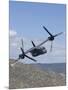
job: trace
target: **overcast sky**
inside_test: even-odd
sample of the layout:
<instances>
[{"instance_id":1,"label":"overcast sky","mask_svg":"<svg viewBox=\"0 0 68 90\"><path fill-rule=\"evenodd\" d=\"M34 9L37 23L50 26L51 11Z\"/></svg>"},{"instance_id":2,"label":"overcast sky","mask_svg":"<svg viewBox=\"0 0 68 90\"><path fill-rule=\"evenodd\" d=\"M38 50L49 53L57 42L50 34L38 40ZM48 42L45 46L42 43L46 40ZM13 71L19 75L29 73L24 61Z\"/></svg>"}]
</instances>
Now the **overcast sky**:
<instances>
[{"instance_id":1,"label":"overcast sky","mask_svg":"<svg viewBox=\"0 0 68 90\"><path fill-rule=\"evenodd\" d=\"M58 33L59 32L63 32L65 33L61 35L56 38L53 44L53 51L51 53L49 52L50 46L50 42L45 43L43 46L45 46L48 51L48 53L40 56L39 57L35 57L36 60L37 58L37 62L40 63L58 63L65 62L65 34L66 22L65 24L66 20L65 21L66 17L66 6L62 4L55 4L39 3L24 2L22 1L23 2L11 1L9 3L9 23L10 35L9 33L10 37L10 58L14 58L15 59L19 57L17 56L21 53L20 49L21 45L21 38L23 38L24 42L24 47L25 51L30 48L32 47L31 40L33 40L37 46L40 42L41 42L45 40L49 36L47 32L43 29L42 25L44 25L48 30L54 34ZM21 60L25 63L32 63L34 62L26 58L23 60ZM27 55L31 56L30 54Z\"/></svg>"}]
</instances>

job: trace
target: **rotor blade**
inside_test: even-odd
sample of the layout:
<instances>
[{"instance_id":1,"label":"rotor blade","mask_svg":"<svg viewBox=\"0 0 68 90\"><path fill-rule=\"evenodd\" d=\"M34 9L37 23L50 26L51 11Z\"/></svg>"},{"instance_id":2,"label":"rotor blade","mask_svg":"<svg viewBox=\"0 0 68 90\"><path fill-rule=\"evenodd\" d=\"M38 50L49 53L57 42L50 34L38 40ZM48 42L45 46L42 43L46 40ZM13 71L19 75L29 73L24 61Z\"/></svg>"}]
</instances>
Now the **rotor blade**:
<instances>
[{"instance_id":1,"label":"rotor blade","mask_svg":"<svg viewBox=\"0 0 68 90\"><path fill-rule=\"evenodd\" d=\"M22 52L23 56L25 54L23 48L20 48Z\"/></svg>"},{"instance_id":2,"label":"rotor blade","mask_svg":"<svg viewBox=\"0 0 68 90\"><path fill-rule=\"evenodd\" d=\"M61 32L55 35L53 36L55 37L60 35L64 32Z\"/></svg>"},{"instance_id":3,"label":"rotor blade","mask_svg":"<svg viewBox=\"0 0 68 90\"><path fill-rule=\"evenodd\" d=\"M17 64L20 59L16 59L18 60L15 60L15 62L11 64L11 68L12 67Z\"/></svg>"},{"instance_id":4,"label":"rotor blade","mask_svg":"<svg viewBox=\"0 0 68 90\"><path fill-rule=\"evenodd\" d=\"M52 52L53 45L53 41L51 41L51 45L50 52Z\"/></svg>"},{"instance_id":5,"label":"rotor blade","mask_svg":"<svg viewBox=\"0 0 68 90\"><path fill-rule=\"evenodd\" d=\"M24 56L34 61L35 63L36 61L36 60L26 55Z\"/></svg>"},{"instance_id":6,"label":"rotor blade","mask_svg":"<svg viewBox=\"0 0 68 90\"><path fill-rule=\"evenodd\" d=\"M22 48L24 48L23 41L23 39L21 39L22 44Z\"/></svg>"},{"instance_id":7,"label":"rotor blade","mask_svg":"<svg viewBox=\"0 0 68 90\"><path fill-rule=\"evenodd\" d=\"M44 25L43 27L45 31L46 30L49 35L52 36L53 36L47 29Z\"/></svg>"}]
</instances>

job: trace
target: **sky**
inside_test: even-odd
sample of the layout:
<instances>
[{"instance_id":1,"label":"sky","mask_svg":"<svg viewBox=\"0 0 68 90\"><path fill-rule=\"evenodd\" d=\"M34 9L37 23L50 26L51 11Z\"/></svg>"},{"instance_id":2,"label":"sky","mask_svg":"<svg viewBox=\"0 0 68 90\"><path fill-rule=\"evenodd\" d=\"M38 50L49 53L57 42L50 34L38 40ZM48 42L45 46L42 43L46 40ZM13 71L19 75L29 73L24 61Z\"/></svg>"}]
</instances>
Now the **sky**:
<instances>
[{"instance_id":1,"label":"sky","mask_svg":"<svg viewBox=\"0 0 68 90\"><path fill-rule=\"evenodd\" d=\"M65 45L66 29L66 6L63 4L58 4L42 3L25 2L21 1L20 2L18 1L10 1L9 4L9 39L10 43L9 47L10 51L9 58L14 58L14 59L18 58L18 56L21 52L20 48L21 46L21 38L23 39L24 43L24 49L25 51L32 47L31 40L33 40L37 46L40 42L41 42L45 40L46 40L49 35L48 34L43 28L42 26L44 25L52 34L55 34L60 32L64 32L64 33L56 38L55 39L54 43L53 44L53 50L54 51L50 52L50 42L45 43L43 46L46 47L47 51L48 51L47 54L45 54L34 58L36 59L38 63L62 63L66 61L65 58L66 58L65 51ZM34 63L34 62L26 58L23 60L21 60L21 62L28 63ZM30 56L31 56L29 52L28 54Z\"/></svg>"}]
</instances>

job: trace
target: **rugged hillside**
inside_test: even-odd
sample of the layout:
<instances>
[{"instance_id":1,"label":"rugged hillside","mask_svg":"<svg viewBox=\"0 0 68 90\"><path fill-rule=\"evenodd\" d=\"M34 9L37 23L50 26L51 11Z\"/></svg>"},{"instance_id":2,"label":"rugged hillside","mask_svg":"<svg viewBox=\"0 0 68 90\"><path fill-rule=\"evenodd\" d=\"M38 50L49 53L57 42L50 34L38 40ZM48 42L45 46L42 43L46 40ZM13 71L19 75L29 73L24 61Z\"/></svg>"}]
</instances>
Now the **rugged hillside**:
<instances>
[{"instance_id":1,"label":"rugged hillside","mask_svg":"<svg viewBox=\"0 0 68 90\"><path fill-rule=\"evenodd\" d=\"M59 73L52 71L44 70L46 71L39 69L41 68L38 68L33 65L27 64L18 63L13 67L12 68L9 64L9 87L10 89L25 88L29 88L40 87L55 86L64 86L65 84L65 74L61 73ZM13 60L10 60L10 64L13 63Z\"/></svg>"}]
</instances>

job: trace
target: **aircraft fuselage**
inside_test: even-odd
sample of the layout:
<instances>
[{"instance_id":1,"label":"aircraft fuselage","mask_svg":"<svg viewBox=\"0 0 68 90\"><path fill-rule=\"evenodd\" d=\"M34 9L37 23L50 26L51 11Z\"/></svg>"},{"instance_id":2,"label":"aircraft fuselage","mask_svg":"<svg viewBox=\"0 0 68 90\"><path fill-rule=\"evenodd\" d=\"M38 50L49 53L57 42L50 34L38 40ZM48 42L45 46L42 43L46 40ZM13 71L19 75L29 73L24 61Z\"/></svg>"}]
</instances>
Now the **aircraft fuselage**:
<instances>
[{"instance_id":1,"label":"aircraft fuselage","mask_svg":"<svg viewBox=\"0 0 68 90\"><path fill-rule=\"evenodd\" d=\"M34 57L47 53L47 51L45 47L40 47L31 51L30 52L33 57Z\"/></svg>"}]
</instances>

